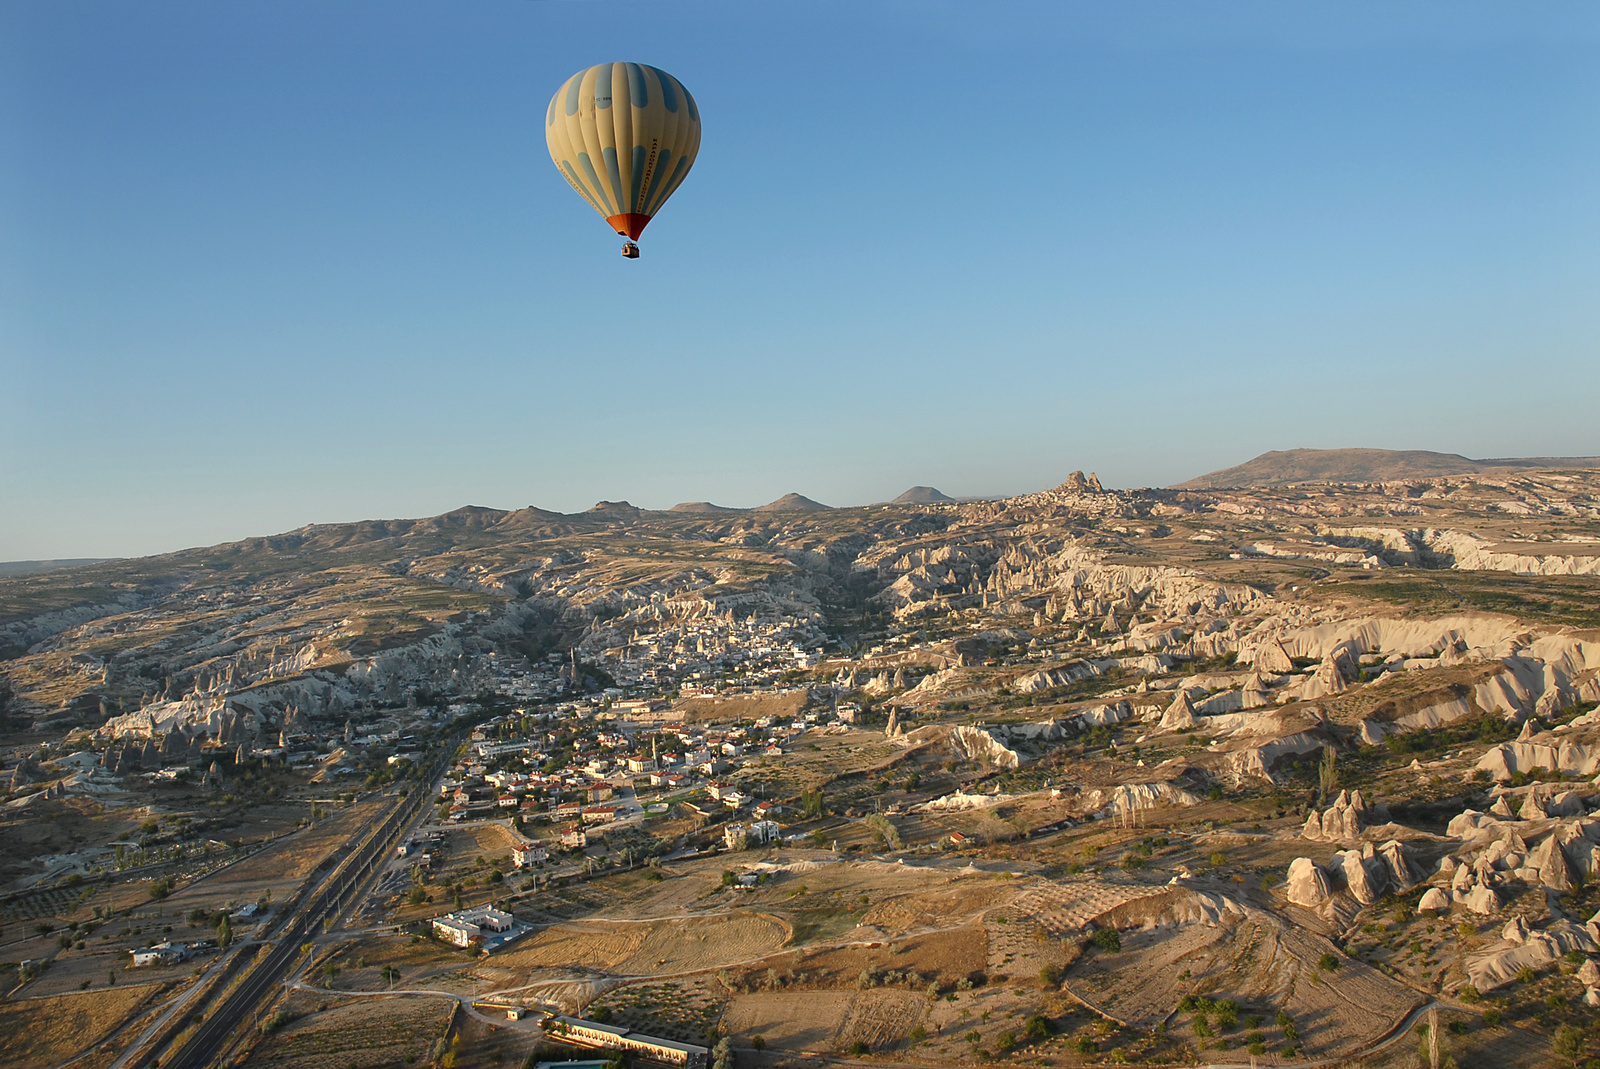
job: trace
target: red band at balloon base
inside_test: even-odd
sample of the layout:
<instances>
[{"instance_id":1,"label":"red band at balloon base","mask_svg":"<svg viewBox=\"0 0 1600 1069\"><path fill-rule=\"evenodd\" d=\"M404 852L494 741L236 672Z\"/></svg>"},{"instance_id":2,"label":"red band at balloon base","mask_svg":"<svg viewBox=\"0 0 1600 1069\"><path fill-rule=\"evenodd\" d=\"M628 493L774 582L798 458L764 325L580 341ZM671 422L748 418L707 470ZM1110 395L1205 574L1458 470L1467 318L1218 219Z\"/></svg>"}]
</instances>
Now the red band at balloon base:
<instances>
[{"instance_id":1,"label":"red band at balloon base","mask_svg":"<svg viewBox=\"0 0 1600 1069\"><path fill-rule=\"evenodd\" d=\"M625 235L632 239L638 239L645 227L651 219L649 215L634 213L625 213L607 217L607 221L615 230L618 234Z\"/></svg>"}]
</instances>

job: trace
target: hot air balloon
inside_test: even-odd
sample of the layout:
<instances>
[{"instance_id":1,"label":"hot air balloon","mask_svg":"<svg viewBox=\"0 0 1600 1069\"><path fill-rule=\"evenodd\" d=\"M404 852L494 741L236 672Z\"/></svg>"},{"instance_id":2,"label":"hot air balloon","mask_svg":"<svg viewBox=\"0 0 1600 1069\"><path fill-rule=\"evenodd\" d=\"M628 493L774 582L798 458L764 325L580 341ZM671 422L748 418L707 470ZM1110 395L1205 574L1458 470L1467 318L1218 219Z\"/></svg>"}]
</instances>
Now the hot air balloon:
<instances>
[{"instance_id":1,"label":"hot air balloon","mask_svg":"<svg viewBox=\"0 0 1600 1069\"><path fill-rule=\"evenodd\" d=\"M681 183L695 161L701 138L700 116L692 96L672 75L643 63L601 63L571 76L551 99L547 112L547 143L551 157L571 186L620 234L628 238L621 253L632 260L639 256L636 238Z\"/></svg>"}]
</instances>

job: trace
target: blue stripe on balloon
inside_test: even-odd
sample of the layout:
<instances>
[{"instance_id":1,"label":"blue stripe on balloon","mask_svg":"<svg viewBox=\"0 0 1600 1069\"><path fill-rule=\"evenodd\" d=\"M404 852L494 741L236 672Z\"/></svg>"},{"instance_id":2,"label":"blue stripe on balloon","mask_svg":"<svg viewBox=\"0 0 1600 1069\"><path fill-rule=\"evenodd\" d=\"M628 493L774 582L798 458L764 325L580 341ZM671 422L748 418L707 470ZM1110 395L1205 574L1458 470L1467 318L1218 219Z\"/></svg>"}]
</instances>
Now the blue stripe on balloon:
<instances>
[{"instance_id":1,"label":"blue stripe on balloon","mask_svg":"<svg viewBox=\"0 0 1600 1069\"><path fill-rule=\"evenodd\" d=\"M642 68L637 63L626 63L625 67L628 77L632 107L643 108L648 106L649 99L647 85Z\"/></svg>"},{"instance_id":2,"label":"blue stripe on balloon","mask_svg":"<svg viewBox=\"0 0 1600 1069\"><path fill-rule=\"evenodd\" d=\"M582 73L571 77L566 87L567 91L565 105L565 111L567 115L574 115L578 112L582 77Z\"/></svg>"},{"instance_id":3,"label":"blue stripe on balloon","mask_svg":"<svg viewBox=\"0 0 1600 1069\"><path fill-rule=\"evenodd\" d=\"M579 152L579 160L604 206L607 215L617 214L617 210L611 205L606 195L606 190L594 168L588 152ZM615 150L606 150L611 153Z\"/></svg>"},{"instance_id":4,"label":"blue stripe on balloon","mask_svg":"<svg viewBox=\"0 0 1600 1069\"><path fill-rule=\"evenodd\" d=\"M615 202L620 206L623 202L623 192L617 152L615 147L605 147L602 151L603 157L611 183L611 188ZM623 210L619 207L618 211Z\"/></svg>"},{"instance_id":5,"label":"blue stripe on balloon","mask_svg":"<svg viewBox=\"0 0 1600 1069\"><path fill-rule=\"evenodd\" d=\"M560 166L568 180L575 190L579 192L591 206L597 210L601 208L593 195L580 179L570 162L562 161Z\"/></svg>"},{"instance_id":6,"label":"blue stripe on balloon","mask_svg":"<svg viewBox=\"0 0 1600 1069\"><path fill-rule=\"evenodd\" d=\"M678 110L678 100L674 89L672 77L659 69L651 67L650 70L656 75L659 86L660 85L663 102L668 111L675 114Z\"/></svg>"},{"instance_id":7,"label":"blue stripe on balloon","mask_svg":"<svg viewBox=\"0 0 1600 1069\"><path fill-rule=\"evenodd\" d=\"M682 90L684 96L687 103L689 114L692 120L697 123L700 121L696 104L692 96L687 90L682 88L681 83L677 87Z\"/></svg>"},{"instance_id":8,"label":"blue stripe on balloon","mask_svg":"<svg viewBox=\"0 0 1600 1069\"><path fill-rule=\"evenodd\" d=\"M631 188L631 193L629 201L629 211L636 212L640 211L640 195L647 150L643 145L635 145L633 149Z\"/></svg>"},{"instance_id":9,"label":"blue stripe on balloon","mask_svg":"<svg viewBox=\"0 0 1600 1069\"><path fill-rule=\"evenodd\" d=\"M660 206L671 193L686 172L689 160L687 156L680 156L669 180L661 185L654 199L654 203L646 214L654 215Z\"/></svg>"},{"instance_id":10,"label":"blue stripe on balloon","mask_svg":"<svg viewBox=\"0 0 1600 1069\"><path fill-rule=\"evenodd\" d=\"M612 102L612 63L602 63L593 68L597 73L594 85L594 101L596 109L606 109L610 107Z\"/></svg>"}]
</instances>

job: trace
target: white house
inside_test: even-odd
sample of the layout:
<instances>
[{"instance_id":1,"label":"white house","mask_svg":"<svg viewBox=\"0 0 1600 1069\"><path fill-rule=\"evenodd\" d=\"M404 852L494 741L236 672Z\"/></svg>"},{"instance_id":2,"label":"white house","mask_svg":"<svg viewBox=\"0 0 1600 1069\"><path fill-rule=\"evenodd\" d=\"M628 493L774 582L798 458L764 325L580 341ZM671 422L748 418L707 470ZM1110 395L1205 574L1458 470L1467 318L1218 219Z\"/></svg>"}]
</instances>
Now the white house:
<instances>
[{"instance_id":1,"label":"white house","mask_svg":"<svg viewBox=\"0 0 1600 1069\"><path fill-rule=\"evenodd\" d=\"M537 843L519 843L513 847L511 855L513 863L518 869L545 862L548 857L546 848Z\"/></svg>"},{"instance_id":2,"label":"white house","mask_svg":"<svg viewBox=\"0 0 1600 1069\"><path fill-rule=\"evenodd\" d=\"M133 967L146 967L182 963L188 956L190 950L187 946L163 941L150 947L131 950Z\"/></svg>"},{"instance_id":3,"label":"white house","mask_svg":"<svg viewBox=\"0 0 1600 1069\"><path fill-rule=\"evenodd\" d=\"M510 914L490 906L480 906L434 918L432 924L435 934L444 941L459 947L468 947L473 940L511 932L517 924Z\"/></svg>"}]
</instances>

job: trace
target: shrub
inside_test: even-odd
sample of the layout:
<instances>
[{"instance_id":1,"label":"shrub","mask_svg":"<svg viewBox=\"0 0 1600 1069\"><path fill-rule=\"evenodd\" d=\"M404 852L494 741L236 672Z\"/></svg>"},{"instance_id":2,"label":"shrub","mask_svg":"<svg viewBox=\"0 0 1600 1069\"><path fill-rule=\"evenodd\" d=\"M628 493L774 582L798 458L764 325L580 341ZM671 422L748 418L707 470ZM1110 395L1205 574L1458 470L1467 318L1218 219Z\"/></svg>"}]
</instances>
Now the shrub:
<instances>
[{"instance_id":1,"label":"shrub","mask_svg":"<svg viewBox=\"0 0 1600 1069\"><path fill-rule=\"evenodd\" d=\"M1487 1027L1498 1027L1502 1022L1503 1016L1500 1010L1494 1008L1490 1008L1483 1013L1481 1017L1482 1023Z\"/></svg>"},{"instance_id":2,"label":"shrub","mask_svg":"<svg viewBox=\"0 0 1600 1069\"><path fill-rule=\"evenodd\" d=\"M1318 968L1323 971L1331 972L1337 970L1341 964L1338 958L1335 954L1329 952L1323 954L1318 961Z\"/></svg>"},{"instance_id":3,"label":"shrub","mask_svg":"<svg viewBox=\"0 0 1600 1069\"><path fill-rule=\"evenodd\" d=\"M1585 1052L1585 1037L1579 1030L1570 1025L1563 1024L1556 1032L1551 1042L1552 1052L1564 1062L1576 1065L1580 1056Z\"/></svg>"},{"instance_id":4,"label":"shrub","mask_svg":"<svg viewBox=\"0 0 1600 1069\"><path fill-rule=\"evenodd\" d=\"M847 1053L853 1056L863 1056L871 1052L867 1044L861 1041L855 1041L847 1049Z\"/></svg>"},{"instance_id":5,"label":"shrub","mask_svg":"<svg viewBox=\"0 0 1600 1069\"><path fill-rule=\"evenodd\" d=\"M997 1042L997 1046L1001 1052L1009 1053L1016 1048L1017 1038L1014 1032L1006 1031L999 1036Z\"/></svg>"},{"instance_id":6,"label":"shrub","mask_svg":"<svg viewBox=\"0 0 1600 1069\"><path fill-rule=\"evenodd\" d=\"M1093 943L1102 950L1113 952L1120 950L1120 936L1115 928L1100 928L1092 936Z\"/></svg>"},{"instance_id":7,"label":"shrub","mask_svg":"<svg viewBox=\"0 0 1600 1069\"><path fill-rule=\"evenodd\" d=\"M1536 978L1535 972L1531 966L1524 965L1516 975L1516 979L1523 984L1530 984L1534 982Z\"/></svg>"},{"instance_id":8,"label":"shrub","mask_svg":"<svg viewBox=\"0 0 1600 1069\"><path fill-rule=\"evenodd\" d=\"M1079 1053L1086 1054L1094 1054L1098 1052L1098 1044L1093 1038L1086 1036L1082 1036L1076 1042L1076 1047Z\"/></svg>"},{"instance_id":9,"label":"shrub","mask_svg":"<svg viewBox=\"0 0 1600 1069\"><path fill-rule=\"evenodd\" d=\"M1024 1032L1024 1037L1030 1040L1037 1040L1045 1038L1054 1033L1054 1028L1047 1019L1040 1015L1032 1015L1025 1021Z\"/></svg>"},{"instance_id":10,"label":"shrub","mask_svg":"<svg viewBox=\"0 0 1600 1069\"><path fill-rule=\"evenodd\" d=\"M751 1037L750 1044L754 1050L761 1051L765 1049L766 1045L766 1041L762 1035L755 1035Z\"/></svg>"},{"instance_id":11,"label":"shrub","mask_svg":"<svg viewBox=\"0 0 1600 1069\"><path fill-rule=\"evenodd\" d=\"M1062 973L1060 967L1054 964L1048 964L1040 970L1039 977L1040 986L1044 988L1052 988L1060 984Z\"/></svg>"},{"instance_id":12,"label":"shrub","mask_svg":"<svg viewBox=\"0 0 1600 1069\"><path fill-rule=\"evenodd\" d=\"M1481 995L1474 985L1468 984L1463 987L1458 994L1460 1001L1470 1004L1474 1004L1480 1001Z\"/></svg>"}]
</instances>

